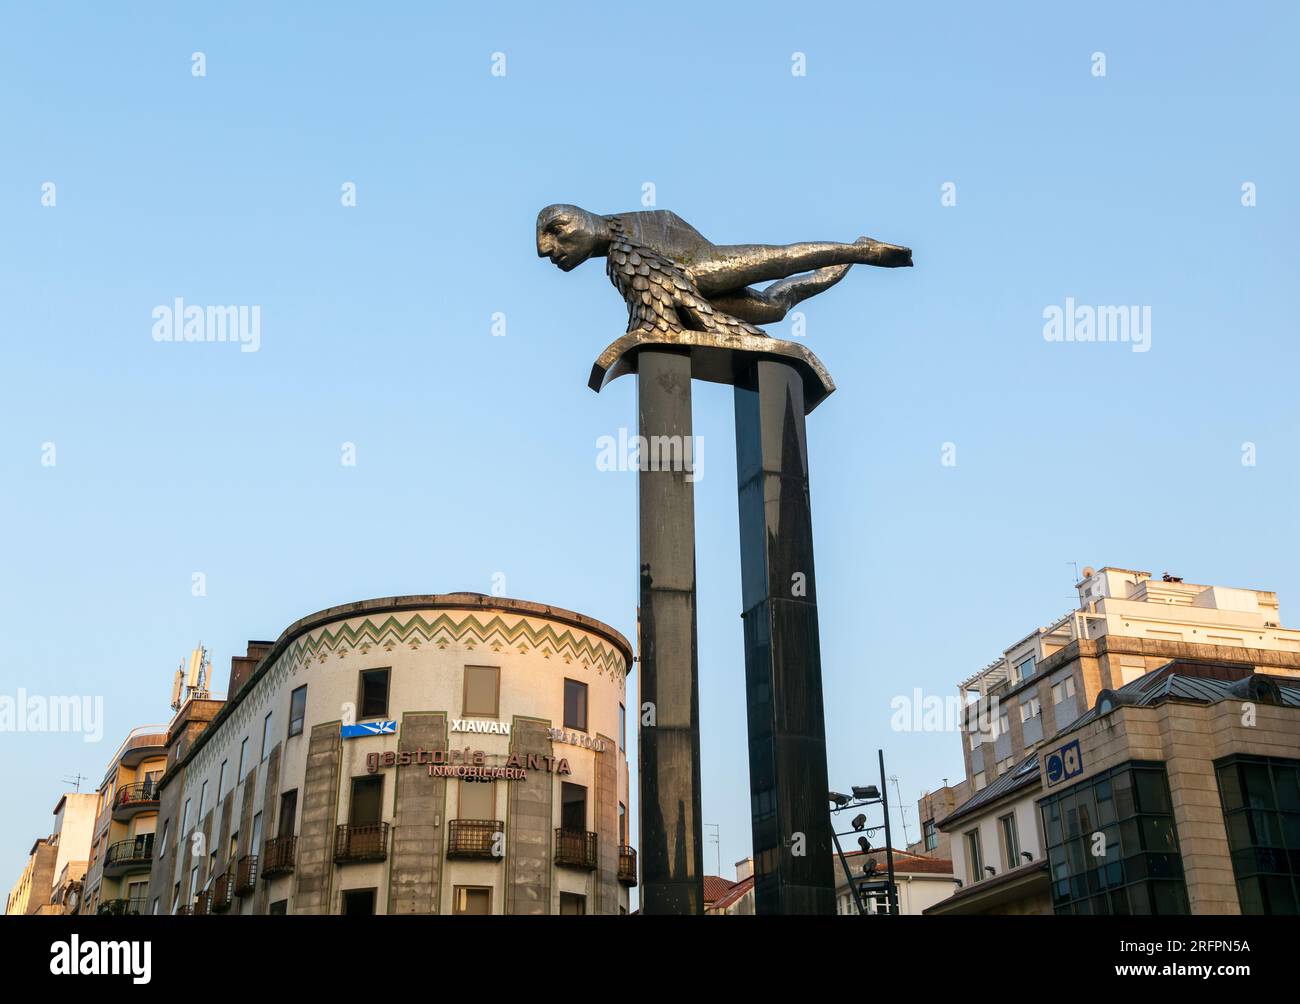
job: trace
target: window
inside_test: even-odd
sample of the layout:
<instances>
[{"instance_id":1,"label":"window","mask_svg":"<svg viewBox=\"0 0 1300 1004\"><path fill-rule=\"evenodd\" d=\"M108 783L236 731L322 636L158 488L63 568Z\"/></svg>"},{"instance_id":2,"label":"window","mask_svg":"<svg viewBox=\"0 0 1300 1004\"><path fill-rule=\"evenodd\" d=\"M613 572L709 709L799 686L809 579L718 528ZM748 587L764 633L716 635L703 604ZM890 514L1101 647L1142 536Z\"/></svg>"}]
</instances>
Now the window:
<instances>
[{"instance_id":1,"label":"window","mask_svg":"<svg viewBox=\"0 0 1300 1004\"><path fill-rule=\"evenodd\" d=\"M261 748L260 761L265 761L269 753L272 721L273 712L268 712L264 719Z\"/></svg>"},{"instance_id":2,"label":"window","mask_svg":"<svg viewBox=\"0 0 1300 1004\"><path fill-rule=\"evenodd\" d=\"M195 865L191 870L190 883L186 905L191 905L195 899L198 891L199 879L199 866Z\"/></svg>"},{"instance_id":3,"label":"window","mask_svg":"<svg viewBox=\"0 0 1300 1004\"><path fill-rule=\"evenodd\" d=\"M586 684L566 678L564 682L564 727L570 729L575 729L585 732L587 728L587 702L588 688Z\"/></svg>"},{"instance_id":4,"label":"window","mask_svg":"<svg viewBox=\"0 0 1300 1004\"><path fill-rule=\"evenodd\" d=\"M973 783L975 791L981 791L986 785L986 776L983 770L975 772L973 779Z\"/></svg>"},{"instance_id":5,"label":"window","mask_svg":"<svg viewBox=\"0 0 1300 1004\"><path fill-rule=\"evenodd\" d=\"M342 914L346 916L373 916L375 912L376 888L362 889L347 890L342 893Z\"/></svg>"},{"instance_id":6,"label":"window","mask_svg":"<svg viewBox=\"0 0 1300 1004\"><path fill-rule=\"evenodd\" d=\"M935 850L937 847L937 830L936 823L934 818L930 818L923 823L924 846L926 850Z\"/></svg>"},{"instance_id":7,"label":"window","mask_svg":"<svg viewBox=\"0 0 1300 1004\"><path fill-rule=\"evenodd\" d=\"M1239 755L1214 762L1241 912L1256 915L1295 914L1300 911L1300 760L1244 755Z\"/></svg>"},{"instance_id":8,"label":"window","mask_svg":"<svg viewBox=\"0 0 1300 1004\"><path fill-rule=\"evenodd\" d=\"M1022 723L1041 715L1041 703L1039 697L1032 697L1027 700L1022 702L1019 707L1020 711L1020 718Z\"/></svg>"},{"instance_id":9,"label":"window","mask_svg":"<svg viewBox=\"0 0 1300 1004\"><path fill-rule=\"evenodd\" d=\"M228 761L223 760L220 767L219 774L217 792L217 802L219 805L224 795L224 787L228 765Z\"/></svg>"},{"instance_id":10,"label":"window","mask_svg":"<svg viewBox=\"0 0 1300 1004\"><path fill-rule=\"evenodd\" d=\"M161 837L161 841L159 845L159 852L158 856L160 860L165 856L167 841L169 833L170 818L164 820Z\"/></svg>"},{"instance_id":11,"label":"window","mask_svg":"<svg viewBox=\"0 0 1300 1004\"><path fill-rule=\"evenodd\" d=\"M562 892L560 896L560 915L586 915L586 897L582 895Z\"/></svg>"},{"instance_id":12,"label":"window","mask_svg":"<svg viewBox=\"0 0 1300 1004\"><path fill-rule=\"evenodd\" d=\"M1015 665L1015 680L1020 681L1025 680L1032 676L1035 670L1035 660L1033 654L1026 658Z\"/></svg>"},{"instance_id":13,"label":"window","mask_svg":"<svg viewBox=\"0 0 1300 1004\"><path fill-rule=\"evenodd\" d=\"M180 882L174 884L173 900L172 898L171 914L175 914L180 904L181 886Z\"/></svg>"},{"instance_id":14,"label":"window","mask_svg":"<svg viewBox=\"0 0 1300 1004\"><path fill-rule=\"evenodd\" d=\"M1014 756L1005 758L997 763L997 772L1000 777L1003 774L1015 764L1015 760Z\"/></svg>"},{"instance_id":15,"label":"window","mask_svg":"<svg viewBox=\"0 0 1300 1004\"><path fill-rule=\"evenodd\" d=\"M1010 731L1009 724L1009 715L1007 711L1002 711L999 717L998 726L998 736L1008 735Z\"/></svg>"},{"instance_id":16,"label":"window","mask_svg":"<svg viewBox=\"0 0 1300 1004\"><path fill-rule=\"evenodd\" d=\"M626 808L623 803L618 803L618 820L619 844L624 846L628 844L627 833Z\"/></svg>"},{"instance_id":17,"label":"window","mask_svg":"<svg viewBox=\"0 0 1300 1004\"><path fill-rule=\"evenodd\" d=\"M491 915L491 887L455 886L453 898L453 915Z\"/></svg>"},{"instance_id":18,"label":"window","mask_svg":"<svg viewBox=\"0 0 1300 1004\"><path fill-rule=\"evenodd\" d=\"M561 813L561 829L568 831L586 831L587 817L587 790L584 786L567 782L562 782Z\"/></svg>"},{"instance_id":19,"label":"window","mask_svg":"<svg viewBox=\"0 0 1300 1004\"><path fill-rule=\"evenodd\" d=\"M287 915L287 900L279 900L271 903L268 911L269 915Z\"/></svg>"},{"instance_id":20,"label":"window","mask_svg":"<svg viewBox=\"0 0 1300 1004\"><path fill-rule=\"evenodd\" d=\"M159 911L159 898L154 898L152 902L151 913L153 915L157 915Z\"/></svg>"},{"instance_id":21,"label":"window","mask_svg":"<svg viewBox=\"0 0 1300 1004\"><path fill-rule=\"evenodd\" d=\"M385 668L360 672L359 697L360 718L381 718L387 716L388 704L390 669Z\"/></svg>"},{"instance_id":22,"label":"window","mask_svg":"<svg viewBox=\"0 0 1300 1004\"><path fill-rule=\"evenodd\" d=\"M204 780L201 786L196 823L202 825L204 814L208 789L208 781Z\"/></svg>"},{"instance_id":23,"label":"window","mask_svg":"<svg viewBox=\"0 0 1300 1004\"><path fill-rule=\"evenodd\" d=\"M964 834L964 840L966 848L966 859L968 879L969 883L973 884L981 880L984 876L980 846L978 829L969 831Z\"/></svg>"},{"instance_id":24,"label":"window","mask_svg":"<svg viewBox=\"0 0 1300 1004\"><path fill-rule=\"evenodd\" d=\"M293 836L295 831L298 795L298 791L295 789L281 794L280 802L277 834L281 838Z\"/></svg>"},{"instance_id":25,"label":"window","mask_svg":"<svg viewBox=\"0 0 1300 1004\"><path fill-rule=\"evenodd\" d=\"M461 779L459 785L459 795L458 802L459 818L465 820L495 820L495 783Z\"/></svg>"},{"instance_id":26,"label":"window","mask_svg":"<svg viewBox=\"0 0 1300 1004\"><path fill-rule=\"evenodd\" d=\"M259 812L254 815L252 826L252 838L249 847L248 854L254 856L258 855L261 849L262 837L262 813Z\"/></svg>"},{"instance_id":27,"label":"window","mask_svg":"<svg viewBox=\"0 0 1300 1004\"><path fill-rule=\"evenodd\" d=\"M619 747L620 751L626 751L626 710L624 705L620 702L619 709Z\"/></svg>"},{"instance_id":28,"label":"window","mask_svg":"<svg viewBox=\"0 0 1300 1004\"><path fill-rule=\"evenodd\" d=\"M371 776L352 778L351 795L349 810L349 826L362 826L378 824L382 821L382 805L383 775Z\"/></svg>"},{"instance_id":29,"label":"window","mask_svg":"<svg viewBox=\"0 0 1300 1004\"><path fill-rule=\"evenodd\" d=\"M1075 693L1075 684L1072 676L1066 678L1052 687L1053 701L1055 705L1060 705L1063 701L1074 697Z\"/></svg>"},{"instance_id":30,"label":"window","mask_svg":"<svg viewBox=\"0 0 1300 1004\"><path fill-rule=\"evenodd\" d=\"M180 834L182 838L187 834L191 800L186 798L183 809L181 826L180 829Z\"/></svg>"},{"instance_id":31,"label":"window","mask_svg":"<svg viewBox=\"0 0 1300 1004\"><path fill-rule=\"evenodd\" d=\"M464 670L464 683L462 709L463 715L490 718L496 718L499 710L499 679L500 671L498 667L475 666L466 666Z\"/></svg>"},{"instance_id":32,"label":"window","mask_svg":"<svg viewBox=\"0 0 1300 1004\"><path fill-rule=\"evenodd\" d=\"M1020 850L1015 815L1013 813L1000 817L998 821L1004 860L1004 867L1008 870L1018 867Z\"/></svg>"},{"instance_id":33,"label":"window","mask_svg":"<svg viewBox=\"0 0 1300 1004\"><path fill-rule=\"evenodd\" d=\"M1113 768L1039 800L1054 910L1058 915L1090 915L1105 914L1146 915L1186 914L1189 906L1164 764L1133 761Z\"/></svg>"},{"instance_id":34,"label":"window","mask_svg":"<svg viewBox=\"0 0 1300 1004\"><path fill-rule=\"evenodd\" d=\"M247 761L248 737L244 737L241 743L237 774L237 780L241 782L244 778L244 770Z\"/></svg>"},{"instance_id":35,"label":"window","mask_svg":"<svg viewBox=\"0 0 1300 1004\"><path fill-rule=\"evenodd\" d=\"M307 692L307 686L303 685L292 691L290 704L288 737L293 737L303 733L305 720Z\"/></svg>"}]
</instances>

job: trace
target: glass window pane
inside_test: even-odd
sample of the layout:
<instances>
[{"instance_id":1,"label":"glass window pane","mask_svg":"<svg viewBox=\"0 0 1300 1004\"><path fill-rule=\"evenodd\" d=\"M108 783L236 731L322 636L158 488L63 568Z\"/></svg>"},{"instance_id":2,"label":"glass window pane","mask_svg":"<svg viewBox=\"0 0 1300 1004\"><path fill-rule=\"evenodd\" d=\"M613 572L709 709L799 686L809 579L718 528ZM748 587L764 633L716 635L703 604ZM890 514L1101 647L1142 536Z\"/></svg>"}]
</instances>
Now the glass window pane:
<instances>
[{"instance_id":1,"label":"glass window pane","mask_svg":"<svg viewBox=\"0 0 1300 1004\"><path fill-rule=\"evenodd\" d=\"M1277 799L1277 805L1279 809L1295 812L1300 810L1300 767L1292 767L1274 764L1273 773Z\"/></svg>"},{"instance_id":2,"label":"glass window pane","mask_svg":"<svg viewBox=\"0 0 1300 1004\"><path fill-rule=\"evenodd\" d=\"M584 786L567 782L562 782L561 827L566 830L575 831L586 831L587 819L586 805L587 791Z\"/></svg>"},{"instance_id":3,"label":"glass window pane","mask_svg":"<svg viewBox=\"0 0 1300 1004\"><path fill-rule=\"evenodd\" d=\"M288 735L291 737L301 734L304 730L307 690L305 685L294 690L291 695L290 719Z\"/></svg>"},{"instance_id":4,"label":"glass window pane","mask_svg":"<svg viewBox=\"0 0 1300 1004\"><path fill-rule=\"evenodd\" d=\"M1241 772L1246 804L1255 808L1273 808L1275 803L1270 776L1266 765L1252 763L1241 764Z\"/></svg>"},{"instance_id":5,"label":"glass window pane","mask_svg":"<svg viewBox=\"0 0 1300 1004\"><path fill-rule=\"evenodd\" d=\"M1137 810L1144 813L1166 813L1170 811L1166 782L1163 773L1146 769L1133 771L1134 780L1137 791Z\"/></svg>"},{"instance_id":6,"label":"glass window pane","mask_svg":"<svg viewBox=\"0 0 1300 1004\"><path fill-rule=\"evenodd\" d=\"M465 684L464 688L463 711L464 715L496 718L498 714L498 697L499 667L466 666L464 672Z\"/></svg>"},{"instance_id":7,"label":"glass window pane","mask_svg":"<svg viewBox=\"0 0 1300 1004\"><path fill-rule=\"evenodd\" d=\"M382 775L376 777L354 778L352 784L352 794L349 815L349 823L353 826L371 825L382 821L382 786L383 780Z\"/></svg>"},{"instance_id":8,"label":"glass window pane","mask_svg":"<svg viewBox=\"0 0 1300 1004\"><path fill-rule=\"evenodd\" d=\"M583 731L587 731L587 685L578 681L568 679L564 680L564 727Z\"/></svg>"},{"instance_id":9,"label":"glass window pane","mask_svg":"<svg viewBox=\"0 0 1300 1004\"><path fill-rule=\"evenodd\" d=\"M459 787L459 819L495 820L495 785L491 782L467 781L461 780Z\"/></svg>"},{"instance_id":10,"label":"glass window pane","mask_svg":"<svg viewBox=\"0 0 1300 1004\"><path fill-rule=\"evenodd\" d=\"M389 685L389 669L379 669L361 672L361 699L360 718L384 717L387 713Z\"/></svg>"}]
</instances>

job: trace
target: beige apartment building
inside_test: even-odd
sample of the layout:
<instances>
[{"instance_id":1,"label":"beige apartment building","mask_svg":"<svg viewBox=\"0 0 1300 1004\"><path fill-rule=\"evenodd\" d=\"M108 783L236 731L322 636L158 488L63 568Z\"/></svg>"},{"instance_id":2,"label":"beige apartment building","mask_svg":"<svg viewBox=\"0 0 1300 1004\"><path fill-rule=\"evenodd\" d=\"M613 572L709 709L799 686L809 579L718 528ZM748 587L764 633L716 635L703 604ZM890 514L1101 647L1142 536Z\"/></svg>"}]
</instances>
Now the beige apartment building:
<instances>
[{"instance_id":1,"label":"beige apartment building","mask_svg":"<svg viewBox=\"0 0 1300 1004\"><path fill-rule=\"evenodd\" d=\"M113 754L98 788L89 857L77 912L84 914L108 913L115 914L144 913L159 801L158 781L165 767L166 726L146 725L132 730Z\"/></svg>"},{"instance_id":2,"label":"beige apartment building","mask_svg":"<svg viewBox=\"0 0 1300 1004\"><path fill-rule=\"evenodd\" d=\"M50 836L35 841L19 880L7 896L6 914L54 914L66 912L61 905L71 896L75 904L86 869L97 802L96 794L70 792L62 795L52 811L56 821Z\"/></svg>"},{"instance_id":3,"label":"beige apartment building","mask_svg":"<svg viewBox=\"0 0 1300 1004\"><path fill-rule=\"evenodd\" d=\"M962 738L966 780L923 798L921 814L956 803L934 826L950 840L957 892L925 913L1295 913L1300 902L1300 632L1282 627L1274 592L1193 584L1129 569L1085 569L1076 610L1022 638L959 687L968 700Z\"/></svg>"},{"instance_id":4,"label":"beige apartment building","mask_svg":"<svg viewBox=\"0 0 1300 1004\"><path fill-rule=\"evenodd\" d=\"M625 693L632 650L621 633L587 616L547 605L469 593L382 598L330 608L300 619L272 642L250 642L247 655L234 658L226 702L185 703L167 733L167 772L157 781L161 825L151 864L148 910L166 914L616 914L626 912L637 863L629 840Z\"/></svg>"}]
</instances>

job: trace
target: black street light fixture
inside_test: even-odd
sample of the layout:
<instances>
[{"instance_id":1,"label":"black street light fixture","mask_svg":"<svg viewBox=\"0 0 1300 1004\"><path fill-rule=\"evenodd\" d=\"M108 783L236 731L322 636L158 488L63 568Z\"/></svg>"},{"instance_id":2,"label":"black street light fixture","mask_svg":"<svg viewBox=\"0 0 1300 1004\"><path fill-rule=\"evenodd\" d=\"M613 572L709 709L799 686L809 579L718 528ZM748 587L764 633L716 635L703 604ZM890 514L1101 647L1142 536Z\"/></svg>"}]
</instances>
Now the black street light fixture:
<instances>
[{"instance_id":1,"label":"black street light fixture","mask_svg":"<svg viewBox=\"0 0 1300 1004\"><path fill-rule=\"evenodd\" d=\"M897 917L899 912L895 877L883 754L883 750L878 750L880 774L880 785L851 786L852 797L839 792L828 792L828 800L835 806L829 811L833 814L849 809L878 804L883 808L884 823L874 827L866 827L867 816L861 812L851 820L852 830L841 834L832 825L832 834L838 856L851 892L860 915L866 915L859 882L853 878L838 837L852 833L871 834L883 828L885 832L885 849L887 865L887 880L883 886L887 895L888 913ZM875 860L867 860L862 873L867 878L873 878L877 872ZM869 855L872 850L869 840L863 835L858 837L858 843L864 855Z\"/></svg>"}]
</instances>

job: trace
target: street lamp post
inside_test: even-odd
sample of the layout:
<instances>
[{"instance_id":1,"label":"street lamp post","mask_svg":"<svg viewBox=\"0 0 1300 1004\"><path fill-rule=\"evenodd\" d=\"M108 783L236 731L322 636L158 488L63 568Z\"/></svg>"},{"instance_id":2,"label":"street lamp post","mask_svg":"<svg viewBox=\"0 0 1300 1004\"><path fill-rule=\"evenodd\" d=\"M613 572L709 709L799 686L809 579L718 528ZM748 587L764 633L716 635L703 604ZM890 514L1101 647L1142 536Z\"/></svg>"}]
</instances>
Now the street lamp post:
<instances>
[{"instance_id":1,"label":"street lamp post","mask_svg":"<svg viewBox=\"0 0 1300 1004\"><path fill-rule=\"evenodd\" d=\"M880 786L852 786L852 796L830 791L828 798L834 807L830 811L833 815L848 809L880 805L884 815L883 824L866 828L866 814L861 813L852 820L852 830L839 833L832 824L831 829L836 851L856 906L860 915L866 914L860 887L849 867L839 840L840 836L856 833L865 856L872 849L866 836L882 829L885 831L885 843L887 874L886 890L888 914L897 916L899 912L887 794L884 769L883 750L878 750L880 773ZM864 874L871 874L875 863L869 860L864 867Z\"/></svg>"}]
</instances>

